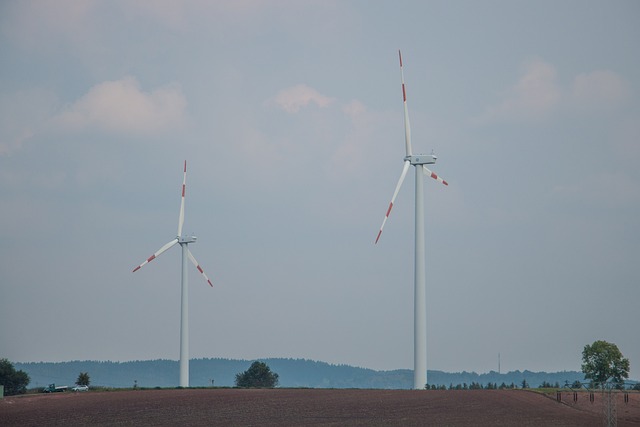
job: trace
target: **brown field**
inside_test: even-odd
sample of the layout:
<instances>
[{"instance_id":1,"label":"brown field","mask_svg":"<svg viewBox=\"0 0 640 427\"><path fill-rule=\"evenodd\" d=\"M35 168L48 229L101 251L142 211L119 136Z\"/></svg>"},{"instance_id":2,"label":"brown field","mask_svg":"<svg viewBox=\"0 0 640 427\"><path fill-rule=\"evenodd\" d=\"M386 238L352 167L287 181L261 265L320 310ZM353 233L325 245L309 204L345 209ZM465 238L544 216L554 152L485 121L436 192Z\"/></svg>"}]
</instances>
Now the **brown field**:
<instances>
[{"instance_id":1,"label":"brown field","mask_svg":"<svg viewBox=\"0 0 640 427\"><path fill-rule=\"evenodd\" d=\"M602 397L596 392L594 403L589 402L589 393L579 393L577 402L573 403L573 393L562 392L562 403L557 402L555 392L548 396L529 391L511 390L414 391L408 390L293 389L165 389L107 392L72 392L6 397L0 401L0 426L73 425L144 425L149 426L172 425L326 425L365 425L496 426L603 426ZM640 393L629 392L629 402L625 404L623 393L616 396L618 426L640 426Z\"/></svg>"}]
</instances>

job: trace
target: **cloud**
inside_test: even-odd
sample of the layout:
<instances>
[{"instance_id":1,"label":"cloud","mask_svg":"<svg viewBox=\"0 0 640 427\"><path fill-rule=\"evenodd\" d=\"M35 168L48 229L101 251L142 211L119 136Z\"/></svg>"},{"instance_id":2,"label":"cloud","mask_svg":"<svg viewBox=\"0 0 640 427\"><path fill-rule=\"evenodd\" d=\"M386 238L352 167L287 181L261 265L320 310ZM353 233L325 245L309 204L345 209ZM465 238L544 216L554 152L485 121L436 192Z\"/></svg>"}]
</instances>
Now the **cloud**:
<instances>
[{"instance_id":1,"label":"cloud","mask_svg":"<svg viewBox=\"0 0 640 427\"><path fill-rule=\"evenodd\" d=\"M488 107L485 111L476 121L482 123L507 119L536 120L544 117L557 106L561 98L561 92L557 82L557 74L553 65L537 59L526 64L524 74L515 85L509 89L504 100L497 105Z\"/></svg>"},{"instance_id":2,"label":"cloud","mask_svg":"<svg viewBox=\"0 0 640 427\"><path fill-rule=\"evenodd\" d=\"M18 149L27 141L34 136L34 132L30 129L23 129L21 133L15 136L11 139L6 141L0 141L0 155L5 155L10 153Z\"/></svg>"},{"instance_id":3,"label":"cloud","mask_svg":"<svg viewBox=\"0 0 640 427\"><path fill-rule=\"evenodd\" d=\"M269 103L274 105L289 113L296 113L302 108L308 106L311 102L322 108L327 107L334 101L334 99L324 96L314 89L304 84L300 84L280 91Z\"/></svg>"},{"instance_id":4,"label":"cloud","mask_svg":"<svg viewBox=\"0 0 640 427\"><path fill-rule=\"evenodd\" d=\"M89 92L77 101L73 105L53 119L54 123L63 127L73 129L81 129L89 127L94 127L109 131L117 132L151 134L182 126L186 117L185 113L187 102L180 88L175 85L171 85L159 88L148 93L142 92L135 78L131 77L126 77L120 80L103 82L91 88Z\"/></svg>"},{"instance_id":5,"label":"cloud","mask_svg":"<svg viewBox=\"0 0 640 427\"><path fill-rule=\"evenodd\" d=\"M377 130L377 124L385 120L377 114L369 111L363 103L357 100L353 100L342 106L342 112L349 120L350 124L348 132L344 135L343 139L339 146L334 151L331 164L332 171L330 176L342 178L344 172L352 174L360 171L366 161L366 157L361 154L366 151L366 144L372 140Z\"/></svg>"},{"instance_id":6,"label":"cloud","mask_svg":"<svg viewBox=\"0 0 640 427\"><path fill-rule=\"evenodd\" d=\"M83 43L95 33L98 2L90 0L86 1L78 0L44 0L35 2L31 1L17 2L9 6L3 11L7 18L3 19L3 26L2 30L11 40L29 48L42 49L51 48L51 41L61 37L65 44L79 45Z\"/></svg>"},{"instance_id":7,"label":"cloud","mask_svg":"<svg viewBox=\"0 0 640 427\"><path fill-rule=\"evenodd\" d=\"M636 166L640 160L640 118L632 115L625 119L616 127L612 140L618 156L633 165L632 166L633 170L637 170Z\"/></svg>"},{"instance_id":8,"label":"cloud","mask_svg":"<svg viewBox=\"0 0 640 427\"><path fill-rule=\"evenodd\" d=\"M29 140L39 133L41 125L56 111L57 98L51 91L35 87L25 90L21 90L0 96L0 155L6 155L18 150Z\"/></svg>"},{"instance_id":9,"label":"cloud","mask_svg":"<svg viewBox=\"0 0 640 427\"><path fill-rule=\"evenodd\" d=\"M620 104L631 94L628 85L624 79L612 71L608 70L599 70L588 73L584 73L577 76L573 82L572 93L572 99L575 104L582 108L596 109L609 108Z\"/></svg>"},{"instance_id":10,"label":"cloud","mask_svg":"<svg viewBox=\"0 0 640 427\"><path fill-rule=\"evenodd\" d=\"M630 97L630 86L622 77L610 70L598 70L588 73L581 73L575 77L570 87L564 89L557 83L557 74L553 65L538 59L530 62L525 67L525 72L518 82L507 90L503 100L495 105L487 107L484 112L473 121L478 124L482 124L497 121L508 121L512 120L533 121L548 117L550 113L561 109L566 112L583 113L587 111L601 111L621 105Z\"/></svg>"},{"instance_id":11,"label":"cloud","mask_svg":"<svg viewBox=\"0 0 640 427\"><path fill-rule=\"evenodd\" d=\"M586 206L592 209L610 210L615 207L615 213L620 213L624 207L631 207L635 209L640 201L640 187L637 180L624 171L612 172L602 171L580 177L573 183L553 186L551 194L559 205L574 206L577 202L579 206Z\"/></svg>"}]
</instances>

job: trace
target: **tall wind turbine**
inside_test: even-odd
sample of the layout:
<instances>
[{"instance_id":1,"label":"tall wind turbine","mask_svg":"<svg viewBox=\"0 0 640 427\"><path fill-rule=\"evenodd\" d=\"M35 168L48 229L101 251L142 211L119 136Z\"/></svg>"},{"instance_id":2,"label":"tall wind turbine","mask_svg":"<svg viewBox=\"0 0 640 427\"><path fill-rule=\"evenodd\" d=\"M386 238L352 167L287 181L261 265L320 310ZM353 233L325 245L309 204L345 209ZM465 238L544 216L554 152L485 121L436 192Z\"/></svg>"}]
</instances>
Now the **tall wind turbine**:
<instances>
[{"instance_id":1,"label":"tall wind turbine","mask_svg":"<svg viewBox=\"0 0 640 427\"><path fill-rule=\"evenodd\" d=\"M411 136L401 52L399 51L400 64L404 110L405 144L406 154L403 169L375 242L377 244L408 170L411 165L415 167L415 248L414 271L414 389L423 389L427 382L426 323L426 285L425 260L424 214L423 174L435 179L445 185L449 184L425 166L429 164L435 164L436 156L432 155L412 154L411 141Z\"/></svg>"},{"instance_id":2,"label":"tall wind turbine","mask_svg":"<svg viewBox=\"0 0 640 427\"><path fill-rule=\"evenodd\" d=\"M192 262L210 286L214 286L192 254L188 247L189 243L195 243L197 239L196 236L183 236L182 231L184 220L185 197L186 187L186 159L184 165L184 173L177 236L161 248L133 270L135 272L148 263L153 260L176 244L180 245L182 249L181 284L181 317L180 340L180 360L179 364L180 376L179 383L180 387L189 387L189 338L188 315L188 289L187 258Z\"/></svg>"}]
</instances>

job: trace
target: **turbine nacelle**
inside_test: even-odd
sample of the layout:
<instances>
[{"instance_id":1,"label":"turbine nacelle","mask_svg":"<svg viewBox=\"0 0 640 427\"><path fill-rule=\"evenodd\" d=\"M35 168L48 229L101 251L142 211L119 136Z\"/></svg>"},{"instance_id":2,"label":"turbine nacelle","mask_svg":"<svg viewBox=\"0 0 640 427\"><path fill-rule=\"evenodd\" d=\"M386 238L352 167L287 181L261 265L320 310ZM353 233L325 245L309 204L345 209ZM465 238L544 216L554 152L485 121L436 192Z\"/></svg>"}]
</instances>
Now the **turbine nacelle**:
<instances>
[{"instance_id":1,"label":"turbine nacelle","mask_svg":"<svg viewBox=\"0 0 640 427\"><path fill-rule=\"evenodd\" d=\"M412 165L414 165L435 164L437 159L436 155L431 154L427 155L423 154L419 154L415 155L409 155L404 158L405 161L409 161Z\"/></svg>"},{"instance_id":2,"label":"turbine nacelle","mask_svg":"<svg viewBox=\"0 0 640 427\"><path fill-rule=\"evenodd\" d=\"M197 239L197 237L193 235L189 236L177 236L178 242L180 244L184 244L195 243Z\"/></svg>"}]
</instances>

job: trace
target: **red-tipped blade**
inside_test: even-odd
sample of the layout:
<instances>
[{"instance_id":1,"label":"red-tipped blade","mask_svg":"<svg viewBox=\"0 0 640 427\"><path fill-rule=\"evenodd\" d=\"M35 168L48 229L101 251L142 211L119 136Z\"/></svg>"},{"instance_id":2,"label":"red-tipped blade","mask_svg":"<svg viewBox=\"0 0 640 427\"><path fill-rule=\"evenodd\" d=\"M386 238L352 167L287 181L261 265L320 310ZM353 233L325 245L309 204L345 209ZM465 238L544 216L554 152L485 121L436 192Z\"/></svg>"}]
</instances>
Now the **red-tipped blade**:
<instances>
[{"instance_id":1,"label":"red-tipped blade","mask_svg":"<svg viewBox=\"0 0 640 427\"><path fill-rule=\"evenodd\" d=\"M179 237L182 235L182 231L184 220L185 197L186 189L186 159L184 162L184 171L182 189L181 200L181 204L179 217L178 232L177 236Z\"/></svg>"},{"instance_id":2,"label":"red-tipped blade","mask_svg":"<svg viewBox=\"0 0 640 427\"><path fill-rule=\"evenodd\" d=\"M134 269L133 272L135 272L145 265L146 264L150 262L156 258L161 254L167 250L174 245L178 243L178 239L176 238L169 242L163 246L156 252L141 264Z\"/></svg>"},{"instance_id":3,"label":"red-tipped blade","mask_svg":"<svg viewBox=\"0 0 640 427\"><path fill-rule=\"evenodd\" d=\"M408 156L412 155L411 138L411 134L407 102L406 91L403 73L403 64L402 60L401 51L399 50L400 67L401 73L402 90L403 98L404 114L405 136L405 145L406 155Z\"/></svg>"},{"instance_id":4,"label":"red-tipped blade","mask_svg":"<svg viewBox=\"0 0 640 427\"><path fill-rule=\"evenodd\" d=\"M211 281L205 273L195 258L192 254L190 250L188 250L188 256L197 269L199 271L210 286L213 287L213 285Z\"/></svg>"},{"instance_id":5,"label":"red-tipped blade","mask_svg":"<svg viewBox=\"0 0 640 427\"><path fill-rule=\"evenodd\" d=\"M434 179L443 184L448 186L448 183L436 174L423 165L423 173L427 176L429 176Z\"/></svg>"},{"instance_id":6,"label":"red-tipped blade","mask_svg":"<svg viewBox=\"0 0 640 427\"><path fill-rule=\"evenodd\" d=\"M379 240L386 222L389 216L393 206L396 198L410 166L410 162L408 160L404 162L403 169L399 180L397 184L390 203L386 213L379 231L375 241L376 245Z\"/></svg>"}]
</instances>

